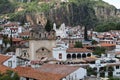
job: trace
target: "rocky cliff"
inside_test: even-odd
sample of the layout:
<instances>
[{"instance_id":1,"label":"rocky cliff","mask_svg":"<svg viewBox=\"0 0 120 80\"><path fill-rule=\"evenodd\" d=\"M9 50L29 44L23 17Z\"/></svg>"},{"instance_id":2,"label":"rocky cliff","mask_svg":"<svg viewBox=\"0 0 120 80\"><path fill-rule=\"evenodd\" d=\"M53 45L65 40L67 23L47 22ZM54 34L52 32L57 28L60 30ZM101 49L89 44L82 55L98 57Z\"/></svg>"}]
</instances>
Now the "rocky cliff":
<instances>
[{"instance_id":1,"label":"rocky cliff","mask_svg":"<svg viewBox=\"0 0 120 80\"><path fill-rule=\"evenodd\" d=\"M56 25L60 25L61 23L65 23L67 25L72 26L79 25L83 25L91 27L94 27L98 22L107 21L119 21L120 15L120 10L118 10L113 6L106 3L100 0L96 1L88 0L76 0L76 2L59 3L44 3L40 2L34 3L32 5L32 1L26 8L26 6L22 6L23 9L22 10L17 12L18 13L14 15L14 18L12 14L12 19L20 21L24 23L24 22L29 21L32 23L30 24L37 24L41 23L41 24L45 25L48 18L51 22L54 22L58 24ZM43 8L39 10L38 6L41 5ZM34 7L35 3L37 6L35 6ZM46 4L47 5L43 5L41 4ZM9 15L10 17L11 19L11 15ZM28 4L26 3L25 3L23 4ZM21 7L20 5L19 7ZM53 5L50 5L51 4ZM51 6L48 6L49 5ZM18 10L18 7L17 8ZM23 13L20 13L21 12Z\"/></svg>"}]
</instances>

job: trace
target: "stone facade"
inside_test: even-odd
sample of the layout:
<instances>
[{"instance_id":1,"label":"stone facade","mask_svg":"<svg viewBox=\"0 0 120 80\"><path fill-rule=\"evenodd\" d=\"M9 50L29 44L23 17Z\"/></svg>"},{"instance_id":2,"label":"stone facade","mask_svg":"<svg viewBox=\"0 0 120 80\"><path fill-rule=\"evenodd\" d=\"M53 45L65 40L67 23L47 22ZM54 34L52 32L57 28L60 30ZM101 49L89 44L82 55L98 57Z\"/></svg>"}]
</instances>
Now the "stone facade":
<instances>
[{"instance_id":1,"label":"stone facade","mask_svg":"<svg viewBox=\"0 0 120 80\"><path fill-rule=\"evenodd\" d=\"M56 47L56 41L54 40L30 40L29 43L29 50L30 56L30 60L41 60L42 57L51 58L52 56L52 48L55 47Z\"/></svg>"},{"instance_id":2,"label":"stone facade","mask_svg":"<svg viewBox=\"0 0 120 80\"><path fill-rule=\"evenodd\" d=\"M52 30L49 32L46 31L44 25L43 27L41 24L34 26L32 26L30 33L30 37L28 49L27 47L25 51L25 47L24 49L20 48L16 49L16 51L17 55L23 58L26 58L30 60L42 60L44 58L51 58L52 56L52 48L55 47L56 47L56 43L55 39L56 40L55 32L56 31ZM20 53L22 54L19 54Z\"/></svg>"},{"instance_id":3,"label":"stone facade","mask_svg":"<svg viewBox=\"0 0 120 80\"><path fill-rule=\"evenodd\" d=\"M51 58L52 56L52 48L55 47L56 47L56 41L54 40L29 40L29 47L20 47L16 48L16 55L22 58L25 58L31 60L40 60L44 58Z\"/></svg>"},{"instance_id":4,"label":"stone facade","mask_svg":"<svg viewBox=\"0 0 120 80\"><path fill-rule=\"evenodd\" d=\"M56 39L55 32L56 31L52 30L49 32L48 33L42 25L36 25L38 26L34 26L30 32L30 39L34 39L43 40L51 40Z\"/></svg>"},{"instance_id":5,"label":"stone facade","mask_svg":"<svg viewBox=\"0 0 120 80\"><path fill-rule=\"evenodd\" d=\"M29 48L27 47L19 47L17 48L16 49L16 56L23 58L30 59Z\"/></svg>"},{"instance_id":6,"label":"stone facade","mask_svg":"<svg viewBox=\"0 0 120 80\"><path fill-rule=\"evenodd\" d=\"M42 47L37 50L35 55L36 59L42 59L47 58L51 56L51 51L44 47Z\"/></svg>"}]
</instances>

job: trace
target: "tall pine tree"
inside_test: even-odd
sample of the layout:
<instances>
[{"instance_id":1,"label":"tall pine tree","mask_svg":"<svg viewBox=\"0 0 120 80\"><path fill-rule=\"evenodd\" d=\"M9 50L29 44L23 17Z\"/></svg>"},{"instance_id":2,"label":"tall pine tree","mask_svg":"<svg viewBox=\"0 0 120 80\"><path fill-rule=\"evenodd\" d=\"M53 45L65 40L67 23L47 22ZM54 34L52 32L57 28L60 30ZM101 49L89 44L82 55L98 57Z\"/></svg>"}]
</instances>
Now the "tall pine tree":
<instances>
[{"instance_id":1,"label":"tall pine tree","mask_svg":"<svg viewBox=\"0 0 120 80\"><path fill-rule=\"evenodd\" d=\"M88 36L87 31L87 27L85 25L84 34L84 40L87 41L88 41Z\"/></svg>"},{"instance_id":2,"label":"tall pine tree","mask_svg":"<svg viewBox=\"0 0 120 80\"><path fill-rule=\"evenodd\" d=\"M53 27L52 28L52 24L49 19L48 21L47 19L47 22L45 28L46 31L49 32L51 31Z\"/></svg>"}]
</instances>

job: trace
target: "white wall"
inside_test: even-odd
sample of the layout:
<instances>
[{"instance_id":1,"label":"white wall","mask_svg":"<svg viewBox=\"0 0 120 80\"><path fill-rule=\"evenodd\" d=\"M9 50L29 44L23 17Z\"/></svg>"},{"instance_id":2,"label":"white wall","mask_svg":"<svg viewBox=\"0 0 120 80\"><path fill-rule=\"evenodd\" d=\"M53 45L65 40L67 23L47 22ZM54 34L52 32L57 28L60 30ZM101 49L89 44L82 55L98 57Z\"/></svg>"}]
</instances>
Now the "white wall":
<instances>
[{"instance_id":1,"label":"white wall","mask_svg":"<svg viewBox=\"0 0 120 80\"><path fill-rule=\"evenodd\" d=\"M53 58L55 58L57 60L63 61L67 60L66 57L66 49L61 47L57 47L59 48L53 48L53 53L52 51ZM61 52L62 56L62 59L59 59L59 55Z\"/></svg>"},{"instance_id":2,"label":"white wall","mask_svg":"<svg viewBox=\"0 0 120 80\"><path fill-rule=\"evenodd\" d=\"M9 67L8 62L11 61L12 65L11 69L12 68L18 67L17 66L17 59L15 55L12 56L12 57L3 63L3 65L4 65Z\"/></svg>"},{"instance_id":3,"label":"white wall","mask_svg":"<svg viewBox=\"0 0 120 80\"><path fill-rule=\"evenodd\" d=\"M22 77L20 77L20 80L26 80L26 78Z\"/></svg>"},{"instance_id":4,"label":"white wall","mask_svg":"<svg viewBox=\"0 0 120 80\"><path fill-rule=\"evenodd\" d=\"M117 70L115 65L114 67L113 76L115 76L119 77L120 75L120 66L118 64L119 68Z\"/></svg>"},{"instance_id":5,"label":"white wall","mask_svg":"<svg viewBox=\"0 0 120 80\"><path fill-rule=\"evenodd\" d=\"M19 26L18 29L18 33L22 33L22 26Z\"/></svg>"},{"instance_id":6,"label":"white wall","mask_svg":"<svg viewBox=\"0 0 120 80\"><path fill-rule=\"evenodd\" d=\"M66 78L66 80L69 80L70 79L71 80L72 79L72 80L80 80L80 79L84 79L85 76L87 76L87 70L83 68L80 67L80 68L73 72L74 72L67 76ZM65 79L62 79L65 80ZM70 78L72 78L70 79Z\"/></svg>"},{"instance_id":7,"label":"white wall","mask_svg":"<svg viewBox=\"0 0 120 80\"><path fill-rule=\"evenodd\" d=\"M3 40L1 38L0 40L0 45L2 45L3 44Z\"/></svg>"},{"instance_id":8,"label":"white wall","mask_svg":"<svg viewBox=\"0 0 120 80\"><path fill-rule=\"evenodd\" d=\"M28 80L26 78L22 77L20 77L20 80ZM33 79L28 79L31 80L35 80Z\"/></svg>"}]
</instances>

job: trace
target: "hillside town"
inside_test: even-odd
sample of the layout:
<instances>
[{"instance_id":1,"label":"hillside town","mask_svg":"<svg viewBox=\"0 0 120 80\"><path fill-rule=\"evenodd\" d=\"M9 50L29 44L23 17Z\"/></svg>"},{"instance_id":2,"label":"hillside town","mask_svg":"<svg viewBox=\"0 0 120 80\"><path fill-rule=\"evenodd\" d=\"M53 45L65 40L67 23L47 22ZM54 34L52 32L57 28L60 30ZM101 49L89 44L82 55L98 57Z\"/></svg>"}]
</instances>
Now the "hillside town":
<instances>
[{"instance_id":1,"label":"hillside town","mask_svg":"<svg viewBox=\"0 0 120 80\"><path fill-rule=\"evenodd\" d=\"M40 24L36 25L31 25L29 22L22 25L18 22L13 22L2 19L0 22L1 29L0 34L0 72L3 73L7 71L5 70L12 70L16 72L17 72L20 77L20 80L90 80L99 79L104 78L108 78L109 76L118 77L120 76L120 35L120 31L118 30L113 30L106 32L95 32L95 31L91 29L87 31L87 35L83 35L85 34L85 27L83 26L75 26L77 27L66 26L63 22L57 29L56 23L53 23L52 27L53 27L50 31L46 31L45 27ZM88 40L85 40L85 36L87 36Z\"/></svg>"},{"instance_id":2,"label":"hillside town","mask_svg":"<svg viewBox=\"0 0 120 80\"><path fill-rule=\"evenodd\" d=\"M2 14L4 14L5 18L1 17L1 13L0 16L0 80L120 80L120 27L119 29L120 25L115 24L115 27L114 25L110 23L112 27L108 25L107 26L110 30L97 31L97 30L92 26L96 24L90 23L92 22L98 21L94 18L97 16L93 16L93 20L87 18L91 18L88 11L87 10L92 10L89 5L88 7L85 1L83 0L84 5L81 4L83 3L77 4L77 2L73 3L70 4L69 1L74 2L74 0L38 0L38 4L43 6L45 7L45 11L47 12L46 5L45 6L43 5L44 3L48 5L53 8L53 12L50 9L51 13L52 13L56 14L57 17L55 17L49 13L48 13L44 14L40 12L38 17L32 15L32 17L28 16L26 17L30 20L29 21L22 19L22 21L22 22L15 20L11 20L7 17L9 16L3 12ZM14 10L18 13L14 13L14 16L21 11L26 11L27 15L31 15L30 13L32 10L35 3L34 0L15 0L20 4L21 2L21 5ZM83 15L81 15L85 13L78 14L82 16L79 16L75 13L71 9L75 10L77 13L77 9L75 5L76 3L77 7L82 7L78 10L85 12L87 14ZM61 16L57 14L57 7L59 12L63 11L63 12L58 14L63 14L70 17L65 18L65 20L60 17ZM106 10L104 9L102 10L95 15L105 14L101 12ZM120 17L120 12L119 14L116 9L115 14ZM64 9L66 5L64 4L67 4L67 8L64 13L63 8ZM98 1L103 1L101 0L89 0L91 1L95 1L96 4L97 2ZM56 18L52 21L48 19L52 17ZM68 15L67 15L69 11L72 14ZM30 8L27 13L27 11L28 10L24 8ZM71 17L70 15L76 16L74 17L76 18ZM51 2L53 2L52 6L50 6ZM46 14L48 18L44 18ZM105 19L109 16L105 15ZM96 6L95 6L96 11L98 8ZM84 7L78 6L78 5L82 5ZM34 22L35 17L36 18L36 22ZM70 25L70 24L75 23L77 24ZM106 13L110 12L109 9ZM59 22L59 18L62 21L60 22ZM62 5L62 8L60 8L60 5ZM114 20L113 15L112 18L110 18ZM14 0L9 1L14 2ZM36 12L33 11L35 15ZM67 23L66 25L67 21L68 19L68 25ZM0 9L0 14L1 12L1 8ZM76 20L79 20L78 23ZM92 12L90 14L93 15ZM21 18L23 18L23 16L21 16ZM74 5L74 7L72 6L71 5ZM22 12L20 13L23 15ZM84 10L85 7L86 10ZM81 23L79 23L80 20ZM118 23L120 23L119 20ZM100 3L99 6L101 5ZM72 21L69 20L71 19ZM71 23L69 24L70 21ZM76 25L79 24L81 25ZM1 7L1 3L0 6Z\"/></svg>"}]
</instances>

